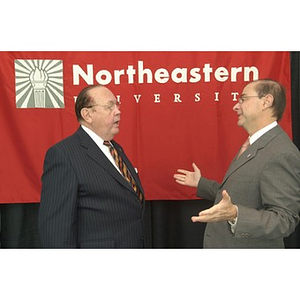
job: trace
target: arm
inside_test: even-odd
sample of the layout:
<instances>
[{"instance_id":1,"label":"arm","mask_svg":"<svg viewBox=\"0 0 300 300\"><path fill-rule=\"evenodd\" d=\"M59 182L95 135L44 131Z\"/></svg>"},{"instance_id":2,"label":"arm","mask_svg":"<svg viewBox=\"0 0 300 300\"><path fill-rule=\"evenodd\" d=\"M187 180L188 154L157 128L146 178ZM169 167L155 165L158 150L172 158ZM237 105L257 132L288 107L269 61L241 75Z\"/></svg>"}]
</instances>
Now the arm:
<instances>
[{"instance_id":1,"label":"arm","mask_svg":"<svg viewBox=\"0 0 300 300\"><path fill-rule=\"evenodd\" d=\"M197 187L197 196L209 200L214 201L216 197L219 188L219 184L215 181L209 180L202 177L199 169L194 162L193 165L194 172L189 171L181 169L176 170L179 174L174 175L176 182L182 185L186 185L192 187ZM209 209L200 212L198 216L191 217L193 222L217 222L226 220L227 221L233 221L237 216L237 207L231 203L231 199L227 192L223 191L222 193L223 197L219 204L216 205Z\"/></svg>"},{"instance_id":2,"label":"arm","mask_svg":"<svg viewBox=\"0 0 300 300\"><path fill-rule=\"evenodd\" d=\"M264 167L260 180L260 189L262 208L256 209L243 205L233 205L230 196L226 191L222 191L222 198L220 202L209 209L200 212L198 216L191 217L193 222L210 222L231 221L237 217L238 210L238 218L234 231L236 237L266 238L273 239L285 237L291 234L295 229L299 221L300 203L300 163L299 156L291 154L287 155L280 154L280 159L277 157L272 157ZM217 185L211 181L204 181L205 190L212 191L216 189ZM251 194L249 200L251 202ZM201 185L201 178L199 185Z\"/></svg>"},{"instance_id":3,"label":"arm","mask_svg":"<svg viewBox=\"0 0 300 300\"><path fill-rule=\"evenodd\" d=\"M205 199L214 201L219 187L218 183L214 181L206 179L207 178L202 177L200 169L199 169L195 163L192 163L193 171L190 171L182 169L178 169L177 171L178 173L174 175L175 181L180 184L183 185L197 188L197 196Z\"/></svg>"},{"instance_id":4,"label":"arm","mask_svg":"<svg viewBox=\"0 0 300 300\"><path fill-rule=\"evenodd\" d=\"M39 216L39 225L40 235L43 247L48 248L75 248L77 245L77 236L76 219L77 209L76 204L78 184L75 173L66 155L59 148L50 148L46 155L44 165L44 172L42 178L42 189Z\"/></svg>"},{"instance_id":5,"label":"arm","mask_svg":"<svg viewBox=\"0 0 300 300\"><path fill-rule=\"evenodd\" d=\"M208 200L215 201L216 196L219 189L219 185L216 181L205 179L207 178L202 177L201 178L199 181L197 188L197 196Z\"/></svg>"},{"instance_id":6,"label":"arm","mask_svg":"<svg viewBox=\"0 0 300 300\"><path fill-rule=\"evenodd\" d=\"M271 158L264 168L260 181L260 186L262 201L262 208L258 210L240 205L238 207L239 211L239 215L235 233L235 237L241 237L245 232L251 237L259 238L263 237L272 239L285 237L291 234L295 229L299 221L300 201L300 162L299 155L290 154L280 154L280 158L276 157Z\"/></svg>"}]
</instances>

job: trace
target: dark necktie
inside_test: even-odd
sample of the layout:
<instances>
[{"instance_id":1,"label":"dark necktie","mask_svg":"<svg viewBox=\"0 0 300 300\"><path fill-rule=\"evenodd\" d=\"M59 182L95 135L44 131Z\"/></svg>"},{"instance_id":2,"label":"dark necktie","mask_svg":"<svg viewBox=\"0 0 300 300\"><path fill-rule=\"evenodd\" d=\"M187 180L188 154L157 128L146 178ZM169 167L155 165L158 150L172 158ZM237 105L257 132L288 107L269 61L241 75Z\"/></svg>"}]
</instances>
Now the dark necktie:
<instances>
[{"instance_id":1,"label":"dark necktie","mask_svg":"<svg viewBox=\"0 0 300 300\"><path fill-rule=\"evenodd\" d=\"M241 148L237 157L238 159L244 151L250 146L250 142L249 137L244 143Z\"/></svg>"},{"instance_id":2,"label":"dark necktie","mask_svg":"<svg viewBox=\"0 0 300 300\"><path fill-rule=\"evenodd\" d=\"M142 201L143 199L143 195L137 185L135 181L131 175L129 170L126 165L123 161L121 157L113 146L109 141L104 141L104 143L103 144L109 148L111 154L115 161L117 166L123 175L124 177L132 187L138 196L139 200Z\"/></svg>"}]
</instances>

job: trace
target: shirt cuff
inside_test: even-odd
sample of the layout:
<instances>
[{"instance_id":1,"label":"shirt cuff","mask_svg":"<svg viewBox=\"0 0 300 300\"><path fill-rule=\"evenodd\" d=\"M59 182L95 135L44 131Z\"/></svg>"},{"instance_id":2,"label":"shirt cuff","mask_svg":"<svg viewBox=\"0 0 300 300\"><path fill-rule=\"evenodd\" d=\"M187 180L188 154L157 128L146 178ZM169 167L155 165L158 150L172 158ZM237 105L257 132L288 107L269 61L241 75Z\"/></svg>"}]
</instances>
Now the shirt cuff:
<instances>
[{"instance_id":1,"label":"shirt cuff","mask_svg":"<svg viewBox=\"0 0 300 300\"><path fill-rule=\"evenodd\" d=\"M238 218L238 207L235 205L237 212L237 217L232 221L228 221L229 225L230 223L231 229L231 231L234 235L236 227Z\"/></svg>"}]
</instances>

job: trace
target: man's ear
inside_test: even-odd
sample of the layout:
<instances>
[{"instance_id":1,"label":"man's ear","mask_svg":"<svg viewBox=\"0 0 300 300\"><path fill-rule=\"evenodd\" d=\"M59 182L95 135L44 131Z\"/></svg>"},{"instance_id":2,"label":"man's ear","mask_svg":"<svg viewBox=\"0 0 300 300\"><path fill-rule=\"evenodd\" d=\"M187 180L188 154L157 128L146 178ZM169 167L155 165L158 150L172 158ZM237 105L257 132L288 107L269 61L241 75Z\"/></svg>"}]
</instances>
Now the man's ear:
<instances>
[{"instance_id":1,"label":"man's ear","mask_svg":"<svg viewBox=\"0 0 300 300\"><path fill-rule=\"evenodd\" d=\"M273 106L274 99L273 95L269 94L268 93L265 97L264 95L265 100L264 98L264 106L265 108L269 108Z\"/></svg>"},{"instance_id":2,"label":"man's ear","mask_svg":"<svg viewBox=\"0 0 300 300\"><path fill-rule=\"evenodd\" d=\"M90 109L85 107L86 108L82 108L80 112L81 115L84 121L90 124L92 121L91 113L89 112L91 112Z\"/></svg>"}]
</instances>

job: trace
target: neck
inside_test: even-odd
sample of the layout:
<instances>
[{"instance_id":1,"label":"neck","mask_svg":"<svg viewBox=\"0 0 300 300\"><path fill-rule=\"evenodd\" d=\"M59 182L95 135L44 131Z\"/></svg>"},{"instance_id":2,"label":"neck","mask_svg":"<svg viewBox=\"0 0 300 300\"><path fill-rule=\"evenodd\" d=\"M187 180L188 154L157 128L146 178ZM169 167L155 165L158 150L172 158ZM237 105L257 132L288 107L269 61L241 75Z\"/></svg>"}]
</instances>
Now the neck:
<instances>
[{"instance_id":1,"label":"neck","mask_svg":"<svg viewBox=\"0 0 300 300\"><path fill-rule=\"evenodd\" d=\"M261 130L265 128L275 122L277 121L275 120L273 121L268 123L263 126L260 127L256 130L251 131L247 131L250 137L251 137Z\"/></svg>"},{"instance_id":2,"label":"neck","mask_svg":"<svg viewBox=\"0 0 300 300\"><path fill-rule=\"evenodd\" d=\"M255 125L255 126L247 128L244 129L248 132L249 136L251 136L257 132L258 131L269 125L275 121L277 121L277 119L273 117L274 118L269 118L265 120L263 119L259 122L260 123Z\"/></svg>"}]
</instances>

